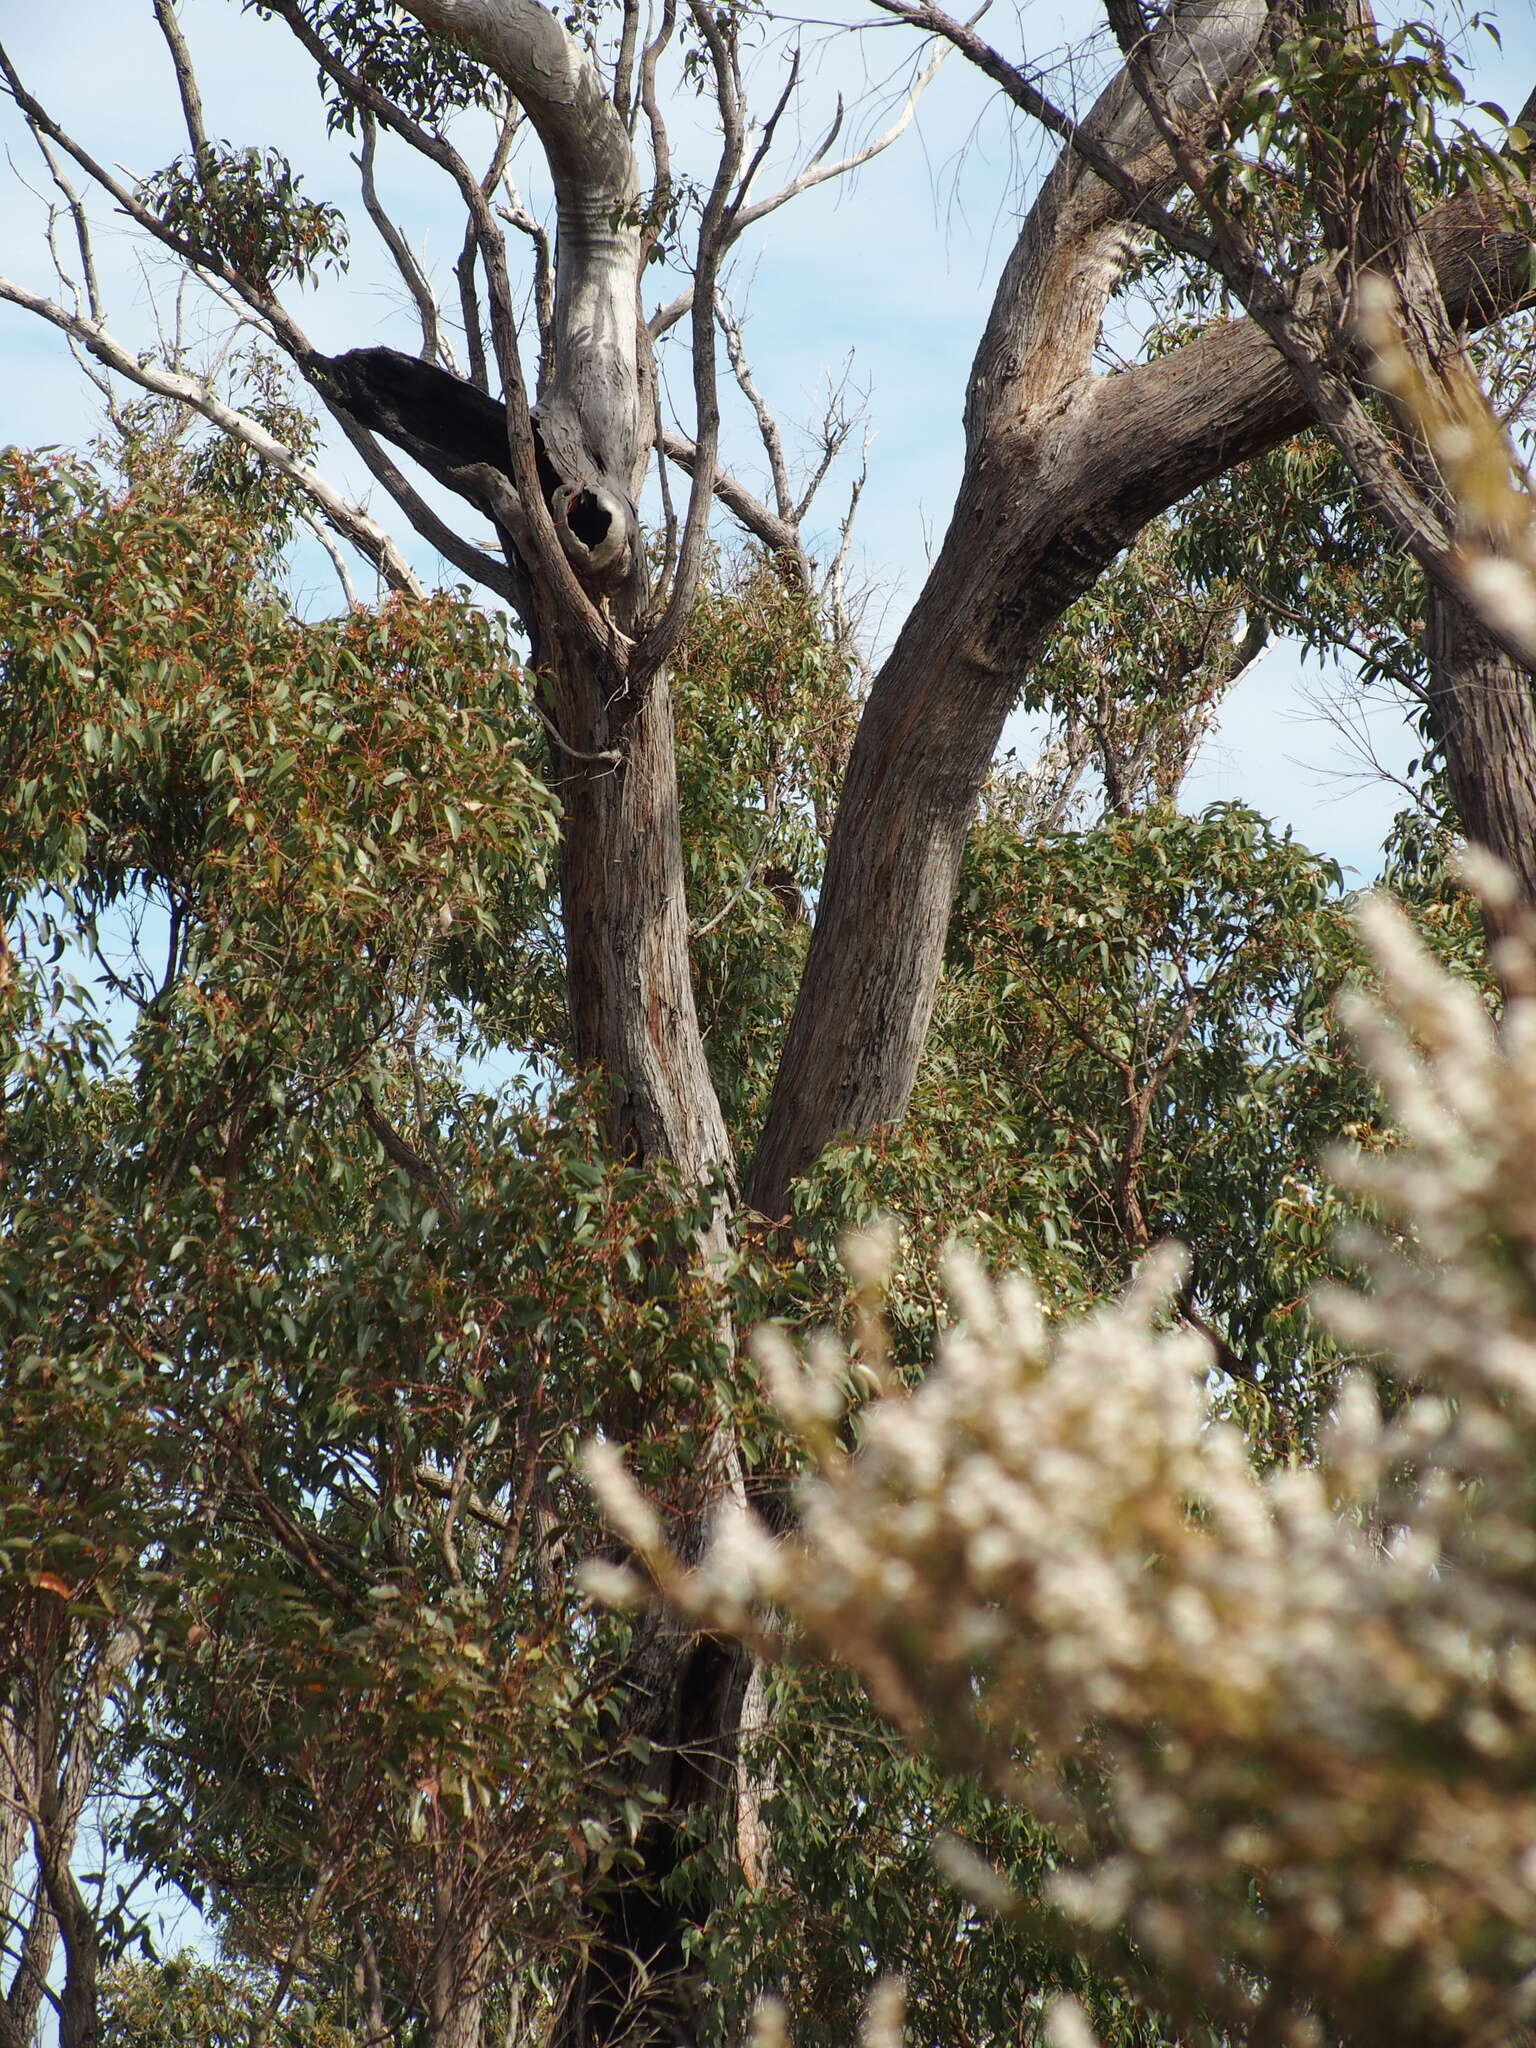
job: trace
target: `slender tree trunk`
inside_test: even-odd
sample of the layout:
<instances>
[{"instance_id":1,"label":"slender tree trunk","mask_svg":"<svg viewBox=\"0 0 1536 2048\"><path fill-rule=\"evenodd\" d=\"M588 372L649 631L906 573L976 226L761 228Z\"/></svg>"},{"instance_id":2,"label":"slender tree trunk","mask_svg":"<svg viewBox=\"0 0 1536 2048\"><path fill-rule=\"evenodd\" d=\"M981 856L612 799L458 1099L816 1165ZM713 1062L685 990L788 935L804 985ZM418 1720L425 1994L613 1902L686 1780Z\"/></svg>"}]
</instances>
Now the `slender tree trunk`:
<instances>
[{"instance_id":1,"label":"slender tree trunk","mask_svg":"<svg viewBox=\"0 0 1536 2048\"><path fill-rule=\"evenodd\" d=\"M463 1909L453 1897L455 1888L451 1882L445 1885L440 1915L442 1925L429 1996L428 2048L482 2048L483 2015L490 1957L490 1931L482 1912Z\"/></svg>"},{"instance_id":2,"label":"slender tree trunk","mask_svg":"<svg viewBox=\"0 0 1536 2048\"><path fill-rule=\"evenodd\" d=\"M60 2048L98 2048L101 2040L98 1989L99 1945L94 1919L69 1865L72 1831L61 1828L56 1797L45 1788L37 1844L43 1880L62 1938L65 1967L64 1985L58 2003Z\"/></svg>"},{"instance_id":3,"label":"slender tree trunk","mask_svg":"<svg viewBox=\"0 0 1536 2048\"><path fill-rule=\"evenodd\" d=\"M1461 826L1467 840L1495 854L1515 876L1525 901L1536 909L1536 700L1531 673L1515 664L1464 606L1434 586L1429 587L1426 641L1430 672L1430 709L1434 736L1443 754Z\"/></svg>"},{"instance_id":4,"label":"slender tree trunk","mask_svg":"<svg viewBox=\"0 0 1536 2048\"><path fill-rule=\"evenodd\" d=\"M47 1976L57 1940L57 1926L39 1877L23 1863L33 1842L27 1815L37 1796L35 1752L26 1715L18 1711L0 1709L0 1864L0 1883L5 1893L5 1916L14 1946L14 1971L0 2011L0 2048L31 2048L44 1999ZM32 1876L35 1887L29 1894L19 1881L24 1874ZM12 1776L13 1762L20 1775Z\"/></svg>"},{"instance_id":5,"label":"slender tree trunk","mask_svg":"<svg viewBox=\"0 0 1536 2048\"><path fill-rule=\"evenodd\" d=\"M664 674L651 679L636 700L625 677L590 666L561 676L561 722L574 737L564 759L557 742L551 768L562 800L561 885L570 1013L577 1064L600 1069L610 1090L611 1137L618 1155L671 1163L685 1180L732 1173L731 1147L708 1068L694 1000L670 692Z\"/></svg>"},{"instance_id":6,"label":"slender tree trunk","mask_svg":"<svg viewBox=\"0 0 1536 2048\"><path fill-rule=\"evenodd\" d=\"M670 1165L688 1185L716 1175L728 1189L735 1175L730 1143L708 1066L694 1000L670 690L661 673L635 693L624 676L567 662L558 679L559 718L568 745L552 764L562 801L561 877L570 1013L577 1062L602 1072L609 1094L610 1143L620 1156ZM721 1825L733 1791L737 1728L750 1663L738 1646L697 1636L660 1615L641 1617L629 1655L614 1677L622 1739L650 1757L636 1784L658 1802L636 1845L638 1867L618 1872L588 1899L583 1950L557 2033L559 2048L607 2048L622 2041L688 2044L696 2039L703 1988L686 1937L708 1909L702 1893L691 1906L679 1865ZM731 1479L734 1447L723 1441L694 1478L675 1539L685 1552L699 1547L708 1510ZM722 1205L698 1249L706 1271L717 1271L726 1247L728 1218ZM721 1342L735 1341L728 1320L721 1319Z\"/></svg>"}]
</instances>

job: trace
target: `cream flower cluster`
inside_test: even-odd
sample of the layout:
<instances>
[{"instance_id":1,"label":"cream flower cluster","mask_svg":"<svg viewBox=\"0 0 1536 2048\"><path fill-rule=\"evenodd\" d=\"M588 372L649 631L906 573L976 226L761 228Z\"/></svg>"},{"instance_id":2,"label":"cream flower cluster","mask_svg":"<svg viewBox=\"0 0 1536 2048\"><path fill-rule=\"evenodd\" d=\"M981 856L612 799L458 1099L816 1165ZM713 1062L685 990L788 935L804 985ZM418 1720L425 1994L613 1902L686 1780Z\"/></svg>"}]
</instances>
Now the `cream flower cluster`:
<instances>
[{"instance_id":1,"label":"cream flower cluster","mask_svg":"<svg viewBox=\"0 0 1536 2048\"><path fill-rule=\"evenodd\" d=\"M963 1252L950 1263L951 1322L924 1382L847 1413L861 1363L824 1338L803 1357L770 1331L756 1345L780 1410L811 1458L794 1534L775 1539L743 1505L727 1506L698 1568L683 1570L614 1456L598 1452L590 1468L610 1516L681 1613L770 1651L797 1644L854 1667L882 1712L958 1769L975 1770L1054 1832L1061 1851L1049 1901L1092 1954L1184 2025L1207 2020L1253 2043L1504 2043L1536 2009L1536 951L1510 939L1498 962L1510 996L1497 1032L1477 998L1430 963L1395 909L1376 903L1364 919L1385 995L1354 1020L1403 1137L1390 1155L1335 1163L1378 1221L1354 1248L1367 1284L1332 1296L1323 1310L1356 1349L1381 1358L1391 1411L1363 1373L1343 1384L1316 1466L1259 1472L1241 1435L1216 1413L1204 1340L1159 1323L1179 1276L1177 1253L1155 1253L1123 1300L1058 1330L1017 1275L994 1287ZM947 1867L985 1903L1010 1911L1006 1879L952 1844Z\"/></svg>"}]
</instances>

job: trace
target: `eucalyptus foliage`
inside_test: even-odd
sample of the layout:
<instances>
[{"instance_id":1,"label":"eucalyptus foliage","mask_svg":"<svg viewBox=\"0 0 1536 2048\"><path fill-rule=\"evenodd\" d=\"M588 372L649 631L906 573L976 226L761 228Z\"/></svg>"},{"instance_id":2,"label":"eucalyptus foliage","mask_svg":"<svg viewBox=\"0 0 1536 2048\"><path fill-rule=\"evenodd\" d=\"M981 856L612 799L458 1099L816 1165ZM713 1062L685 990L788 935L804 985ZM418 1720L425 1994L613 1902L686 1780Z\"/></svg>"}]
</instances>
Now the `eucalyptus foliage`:
<instances>
[{"instance_id":1,"label":"eucalyptus foliage","mask_svg":"<svg viewBox=\"0 0 1536 2048\"><path fill-rule=\"evenodd\" d=\"M605 1155L599 1099L571 1055L553 879L558 768L502 624L449 595L301 620L284 586L285 500L143 412L110 462L9 455L0 480L0 747L6 1057L0 1543L5 1551L4 1726L15 1762L94 1798L108 1858L90 1879L83 1804L67 1825L112 2040L213 2045L251 2009L296 2046L429 2037L444 1968L482 1989L487 2024L548 2027L582 1935L581 1901L645 1867L647 1754L615 1689L633 1622L587 1604L573 1568L609 1544L575 1464L584 1440L619 1442L653 1495L685 1514L729 1418L749 1495L780 1502L790 1467L763 1394L726 1339L766 1314L800 1328L860 1313L835 1253L848 1221L899 1211L890 1369L917 1374L934 1338L942 1247L959 1229L997 1258L1028 1259L1061 1304L1095 1299L1155 1238L1180 1233L1196 1255L1178 1312L1222 1345L1222 1397L1269 1460L1309 1443L1337 1362L1301 1305L1326 1261L1333 1211L1311 1165L1319 1141L1345 1120L1376 1143L1370 1099L1342 1074L1330 1000L1353 955L1335 871L1240 808L1181 815L1150 779L1096 822L1089 780L1073 828L1041 828L1026 777L998 782L968 852L935 1029L904 1130L833 1150L800 1189L796 1243L749 1228L713 1275L694 1255L718 1194ZM692 1835L665 1878L712 1999L700 2037L732 2039L759 1989L786 1991L809 2041L842 2042L879 1971L904 1973L916 2022L947 2042L996 2040L1069 1988L1116 2042L1161 2041L1162 2023L1060 1931L979 1917L931 1859L935 1836L958 1831L1039 1888L1058 1855L1047 1834L978 1783L908 1756L841 1676L793 1671L774 1680L742 1750L766 1854L715 1828ZM751 1141L802 955L856 704L855 676L803 597L768 562L721 563L677 669L679 754L705 1043L736 1138ZM1059 697L1064 717L1093 700L1146 760L1178 760L1188 702L1158 704L1138 623L1168 589L1170 540L1160 534L1092 604ZM161 1958L126 1881L142 1871L200 1906L220 1957ZM1227 648L1232 596L1218 579L1191 630Z\"/></svg>"}]
</instances>

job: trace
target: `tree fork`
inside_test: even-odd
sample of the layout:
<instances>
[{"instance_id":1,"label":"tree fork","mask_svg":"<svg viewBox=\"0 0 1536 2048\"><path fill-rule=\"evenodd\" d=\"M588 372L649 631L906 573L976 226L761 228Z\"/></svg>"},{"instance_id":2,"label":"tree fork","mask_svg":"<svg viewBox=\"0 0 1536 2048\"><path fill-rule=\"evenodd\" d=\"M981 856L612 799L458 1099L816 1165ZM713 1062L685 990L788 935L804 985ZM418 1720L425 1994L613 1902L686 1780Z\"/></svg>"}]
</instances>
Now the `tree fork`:
<instances>
[{"instance_id":1,"label":"tree fork","mask_svg":"<svg viewBox=\"0 0 1536 2048\"><path fill-rule=\"evenodd\" d=\"M1007 716L1046 633L1146 523L1216 476L1308 428L1314 419L1280 355L1254 321L1241 319L1137 368L1052 385L973 441L958 501L936 564L873 688L858 730L836 819L813 938L746 1198L773 1219L787 1214L790 1185L840 1132L864 1133L904 1113L936 992L950 904L969 821ZM1422 223L1425 244L1450 319L1476 329L1530 301L1529 240L1510 224L1507 205L1468 197L1442 205Z\"/></svg>"}]
</instances>

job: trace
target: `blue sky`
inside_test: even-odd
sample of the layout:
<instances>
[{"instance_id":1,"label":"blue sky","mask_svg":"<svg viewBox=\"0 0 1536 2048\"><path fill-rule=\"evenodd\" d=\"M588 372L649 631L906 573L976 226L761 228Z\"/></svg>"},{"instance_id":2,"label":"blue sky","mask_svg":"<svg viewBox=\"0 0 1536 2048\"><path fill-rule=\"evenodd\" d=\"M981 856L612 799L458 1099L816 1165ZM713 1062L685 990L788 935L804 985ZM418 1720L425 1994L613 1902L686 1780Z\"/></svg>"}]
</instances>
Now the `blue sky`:
<instances>
[{"instance_id":1,"label":"blue sky","mask_svg":"<svg viewBox=\"0 0 1536 2048\"><path fill-rule=\"evenodd\" d=\"M1044 162L1038 144L980 75L951 58L928 91L914 125L891 151L848 180L798 199L742 246L730 283L758 381L797 446L794 423L818 418L827 384L845 374L867 397L871 472L857 527L859 573L876 591L871 618L894 630L946 521L960 465L960 408L966 374L996 275ZM1366 876L1398 797L1316 704L1338 689L1275 648L1235 692L1187 787L1190 804L1241 797ZM51 0L4 29L5 42L32 88L102 159L141 175L165 163L183 146L171 76L145 0ZM199 62L210 131L237 143L275 144L294 160L312 193L359 215L348 145L326 140L310 65L279 24L259 22L232 0L183 0L182 17ZM820 139L839 94L849 110L839 148L883 127L901 100L919 49L908 29L870 22L856 0L837 0L829 11L764 28L755 65L765 104L793 39L802 47L805 107L780 161ZM22 312L0 304L0 349L7 368L0 440L72 443L92 431L92 398L58 334ZM410 347L414 330L399 287L365 221L358 222L348 276L300 298L299 315L321 347L338 348L384 341ZM1052 67L1058 99L1089 95L1105 59L1101 17L1091 0L1041 0L1022 9L995 8L986 32L1013 57ZM149 255L99 206L98 255L112 325L137 347L152 341L156 302L170 319L176 281L169 260ZM456 201L385 149L379 163L384 197L443 278L457 246ZM1505 47L1473 34L1477 95L1517 105L1536 72L1536 17L1528 0L1509 0L1499 13ZM0 197L1 268L36 288L51 288L39 201L11 179ZM1364 715L1366 747L1391 771L1419 749L1394 705ZM740 407L728 423L728 461L758 485L764 468ZM41 169L14 121L0 115L15 166L37 181ZM677 103L680 155L702 141L698 103ZM214 309L189 299L183 311L191 332L216 333ZM316 603L334 602L328 569L316 550L312 570ZM850 481L845 466L822 501L834 521ZM328 466L363 488L352 464L334 453ZM526 197L537 210L544 198L531 165ZM412 542L416 562L430 574L431 556Z\"/></svg>"}]
</instances>

